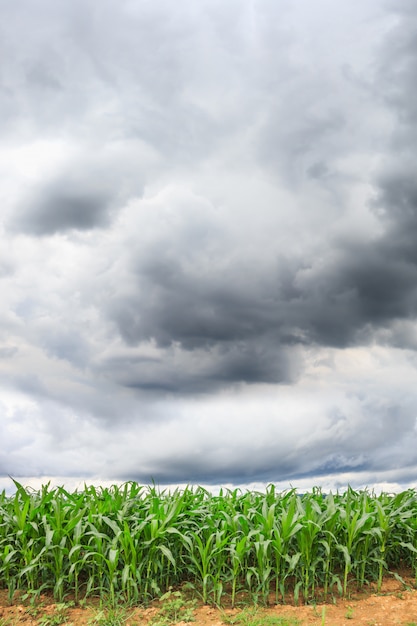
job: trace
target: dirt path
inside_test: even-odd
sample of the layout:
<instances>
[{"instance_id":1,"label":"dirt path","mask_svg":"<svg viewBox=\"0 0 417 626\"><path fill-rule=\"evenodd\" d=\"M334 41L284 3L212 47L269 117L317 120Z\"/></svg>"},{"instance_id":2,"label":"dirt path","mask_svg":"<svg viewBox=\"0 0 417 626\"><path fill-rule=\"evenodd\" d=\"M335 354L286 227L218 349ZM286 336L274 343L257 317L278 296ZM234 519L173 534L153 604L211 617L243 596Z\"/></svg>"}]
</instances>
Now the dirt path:
<instances>
[{"instance_id":1,"label":"dirt path","mask_svg":"<svg viewBox=\"0 0 417 626\"><path fill-rule=\"evenodd\" d=\"M404 585L393 579L386 580L380 594L372 593L353 596L348 600L338 599L335 604L298 606L280 605L265 609L259 609L256 613L256 626L262 623L259 618L263 618L267 626L274 626L272 617L288 618L288 626L295 626L297 620L299 625L336 626L353 626L357 624L369 626L417 626L417 590L404 589ZM118 626L124 623L128 626L144 626L153 622L160 613L160 605L156 604L150 608L120 608L109 614L93 604L89 604L84 608L56 604L44 597L38 606L30 606L17 602L9 607L6 592L0 591L0 626L19 624L30 626L56 626L61 623L76 626ZM241 609L221 611L207 606L200 606L194 611L195 621L191 623L197 626L223 626L225 620L243 626L251 626L250 609L246 609L245 619L238 620ZM186 622L178 622L183 626Z\"/></svg>"}]
</instances>

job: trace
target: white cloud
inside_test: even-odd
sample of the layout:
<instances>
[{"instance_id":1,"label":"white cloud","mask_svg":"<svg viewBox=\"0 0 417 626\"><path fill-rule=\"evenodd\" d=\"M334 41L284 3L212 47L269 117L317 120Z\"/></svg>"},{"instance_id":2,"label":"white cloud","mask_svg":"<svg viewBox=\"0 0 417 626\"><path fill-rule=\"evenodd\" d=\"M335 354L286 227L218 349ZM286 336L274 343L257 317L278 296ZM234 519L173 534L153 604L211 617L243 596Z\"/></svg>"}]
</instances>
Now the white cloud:
<instances>
[{"instance_id":1,"label":"white cloud","mask_svg":"<svg viewBox=\"0 0 417 626\"><path fill-rule=\"evenodd\" d=\"M2 216L0 226L0 369L1 435L0 474L20 476L35 484L43 477L65 482L156 478L165 484L197 481L207 485L297 485L303 490L314 480L327 489L345 484L402 486L416 481L415 435L416 259L413 237L417 195L409 155L415 152L415 101L409 79L415 66L414 21L391 11L382 0L339 6L329 0L315 2L185 2L174 9L164 0L152 4L75 2L70 5L43 0L33 16L24 1L8 6L4 18L14 38L3 32L2 54L8 61L0 71L0 110L5 139L0 152ZM386 50L400 32L405 33L404 44Z\"/></svg>"}]
</instances>

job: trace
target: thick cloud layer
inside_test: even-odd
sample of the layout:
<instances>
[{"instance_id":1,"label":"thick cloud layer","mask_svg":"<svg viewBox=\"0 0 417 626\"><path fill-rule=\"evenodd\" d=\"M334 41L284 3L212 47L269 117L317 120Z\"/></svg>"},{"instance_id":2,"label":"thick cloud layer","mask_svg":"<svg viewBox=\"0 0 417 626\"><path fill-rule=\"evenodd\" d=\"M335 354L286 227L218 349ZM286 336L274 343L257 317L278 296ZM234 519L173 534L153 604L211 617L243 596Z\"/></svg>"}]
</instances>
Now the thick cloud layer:
<instances>
[{"instance_id":1,"label":"thick cloud layer","mask_svg":"<svg viewBox=\"0 0 417 626\"><path fill-rule=\"evenodd\" d=\"M158 481L162 483L261 484L386 485L397 488L417 482L415 375L417 292L415 145L417 12L411 2L353 2L343 7L331 2L184 2L174 10L169 2L39 2L35 11L23 0L5 6L1 34L0 122L4 139L0 152L1 201L0 418L0 474L36 478Z\"/></svg>"}]
</instances>

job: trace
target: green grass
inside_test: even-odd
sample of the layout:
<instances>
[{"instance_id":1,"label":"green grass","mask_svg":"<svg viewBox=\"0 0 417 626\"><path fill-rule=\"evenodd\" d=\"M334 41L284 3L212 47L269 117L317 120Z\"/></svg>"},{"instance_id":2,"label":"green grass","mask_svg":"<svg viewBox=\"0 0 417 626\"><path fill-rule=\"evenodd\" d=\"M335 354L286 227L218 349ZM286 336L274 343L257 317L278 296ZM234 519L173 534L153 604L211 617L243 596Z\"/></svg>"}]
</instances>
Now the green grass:
<instances>
[{"instance_id":1,"label":"green grass","mask_svg":"<svg viewBox=\"0 0 417 626\"><path fill-rule=\"evenodd\" d=\"M234 616L223 616L222 620L224 624L232 626L298 626L302 623L297 618L291 617L269 615L261 612L255 608L248 608L243 610L238 614Z\"/></svg>"},{"instance_id":2,"label":"green grass","mask_svg":"<svg viewBox=\"0 0 417 626\"><path fill-rule=\"evenodd\" d=\"M160 598L161 608L156 616L151 621L152 626L167 626L180 622L190 622L195 621L194 610L196 607L196 603L195 599L188 601L180 591L172 591L170 590Z\"/></svg>"},{"instance_id":3,"label":"green grass","mask_svg":"<svg viewBox=\"0 0 417 626\"><path fill-rule=\"evenodd\" d=\"M106 610L102 609L96 612L96 613L88 622L88 626L123 626L130 619L130 615L125 607L118 607L114 608L110 608Z\"/></svg>"},{"instance_id":4,"label":"green grass","mask_svg":"<svg viewBox=\"0 0 417 626\"><path fill-rule=\"evenodd\" d=\"M0 618L0 626L15 626L13 625L17 622L16 621L10 618Z\"/></svg>"},{"instance_id":5,"label":"green grass","mask_svg":"<svg viewBox=\"0 0 417 626\"><path fill-rule=\"evenodd\" d=\"M349 597L350 584L360 589L372 582L380 590L384 576L406 566L413 570L417 579L417 495L413 489L394 495L348 490L344 493L323 495L319 488L300 496L293 490L280 493L271 484L265 493L224 490L215 496L201 488L165 491L131 482L109 488L85 487L82 491L71 493L61 487L29 491L15 481L16 493L12 497L0 492L0 581L12 601L16 591L35 602L42 592L51 592L59 604L69 597L78 602L91 597L99 597L103 605L115 607L119 604L147 603L173 590L192 589L192 597L214 605L235 605L242 602L265 605L285 602L290 592L296 603L330 599L337 595Z\"/></svg>"}]
</instances>

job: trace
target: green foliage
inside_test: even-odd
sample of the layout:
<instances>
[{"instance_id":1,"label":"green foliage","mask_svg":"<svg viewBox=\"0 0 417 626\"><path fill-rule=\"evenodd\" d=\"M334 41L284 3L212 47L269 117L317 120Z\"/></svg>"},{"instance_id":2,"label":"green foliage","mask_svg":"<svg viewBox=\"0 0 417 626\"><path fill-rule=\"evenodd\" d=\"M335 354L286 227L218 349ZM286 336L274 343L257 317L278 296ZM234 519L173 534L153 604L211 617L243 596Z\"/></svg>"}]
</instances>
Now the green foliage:
<instances>
[{"instance_id":1,"label":"green foliage","mask_svg":"<svg viewBox=\"0 0 417 626\"><path fill-rule=\"evenodd\" d=\"M153 626L167 626L181 621L184 622L190 622L195 620L194 614L194 610L196 607L196 600L186 600L181 592L170 590L159 599L162 604L162 608L151 622Z\"/></svg>"},{"instance_id":2,"label":"green foliage","mask_svg":"<svg viewBox=\"0 0 417 626\"><path fill-rule=\"evenodd\" d=\"M12 603L17 592L34 605L44 591L52 592L59 604L70 594L79 602L94 595L114 609L120 603L146 603L188 583L206 604L221 605L227 595L233 607L241 597L263 604L285 602L290 591L296 601L314 602L320 587L322 600L338 594L348 597L351 582L361 589L371 581L380 589L384 575L405 565L417 572L417 494L413 489L394 495L349 490L341 494L322 494L319 488L300 496L293 489L279 494L272 485L264 493L223 490L216 497L201 488L160 492L155 486L145 488L133 482L109 488L88 487L74 493L47 485L38 491L28 490L15 481L16 492L11 498L0 492L0 580ZM178 597L165 597L165 601L174 602Z\"/></svg>"},{"instance_id":3,"label":"green foliage","mask_svg":"<svg viewBox=\"0 0 417 626\"><path fill-rule=\"evenodd\" d=\"M292 617L278 616L261 612L255 608L248 608L233 616L223 616L222 621L226 624L233 626L298 626L302 623L296 618Z\"/></svg>"},{"instance_id":4,"label":"green foliage","mask_svg":"<svg viewBox=\"0 0 417 626\"><path fill-rule=\"evenodd\" d=\"M0 618L0 626L14 626L16 622L14 619L8 618Z\"/></svg>"},{"instance_id":5,"label":"green foliage","mask_svg":"<svg viewBox=\"0 0 417 626\"><path fill-rule=\"evenodd\" d=\"M129 615L124 607L119 607L115 608L110 608L106 610L99 610L88 622L89 626L124 626L129 618Z\"/></svg>"},{"instance_id":6,"label":"green foliage","mask_svg":"<svg viewBox=\"0 0 417 626\"><path fill-rule=\"evenodd\" d=\"M71 604L60 603L55 606L54 611L52 615L45 614L38 622L39 626L60 626L68 621L68 608L73 605Z\"/></svg>"},{"instance_id":7,"label":"green foliage","mask_svg":"<svg viewBox=\"0 0 417 626\"><path fill-rule=\"evenodd\" d=\"M67 621L67 618L64 616L56 615L48 616L50 615L45 615L39 620L38 625L41 626L59 626Z\"/></svg>"}]
</instances>

